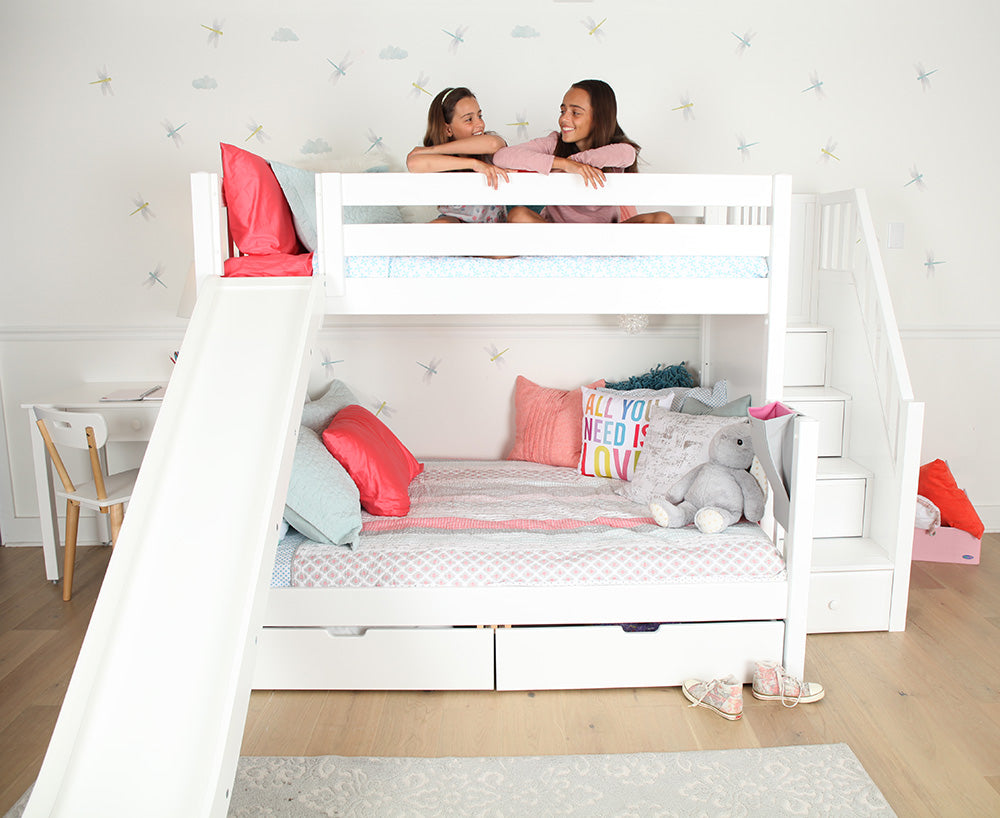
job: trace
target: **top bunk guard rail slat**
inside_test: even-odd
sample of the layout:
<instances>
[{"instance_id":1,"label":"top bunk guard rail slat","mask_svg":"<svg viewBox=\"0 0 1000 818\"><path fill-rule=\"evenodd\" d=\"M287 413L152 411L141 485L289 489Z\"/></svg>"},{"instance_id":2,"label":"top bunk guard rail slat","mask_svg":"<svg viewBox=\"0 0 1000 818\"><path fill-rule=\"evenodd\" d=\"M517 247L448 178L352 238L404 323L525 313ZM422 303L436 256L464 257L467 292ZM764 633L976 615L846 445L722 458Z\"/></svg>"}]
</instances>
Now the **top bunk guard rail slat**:
<instances>
[{"instance_id":1,"label":"top bunk guard rail slat","mask_svg":"<svg viewBox=\"0 0 1000 818\"><path fill-rule=\"evenodd\" d=\"M762 207L772 204L772 176L748 175L659 174L608 174L604 188L585 188L582 178L572 174L553 174L547 177L536 174L511 172L509 183L501 183L498 190L491 189L480 174L320 174L320 185L325 184L325 177L339 176L342 180L344 203L350 205L426 205L452 201L480 204L628 204L637 206Z\"/></svg>"},{"instance_id":2,"label":"top bunk guard rail slat","mask_svg":"<svg viewBox=\"0 0 1000 818\"><path fill-rule=\"evenodd\" d=\"M343 230L343 247L345 256L460 256L465 255L604 256L767 256L770 252L770 228L755 226L689 225L557 224L549 224L540 229L536 224L468 224L448 233L447 241L431 244L427 241L427 225L418 224L380 225L344 225Z\"/></svg>"}]
</instances>

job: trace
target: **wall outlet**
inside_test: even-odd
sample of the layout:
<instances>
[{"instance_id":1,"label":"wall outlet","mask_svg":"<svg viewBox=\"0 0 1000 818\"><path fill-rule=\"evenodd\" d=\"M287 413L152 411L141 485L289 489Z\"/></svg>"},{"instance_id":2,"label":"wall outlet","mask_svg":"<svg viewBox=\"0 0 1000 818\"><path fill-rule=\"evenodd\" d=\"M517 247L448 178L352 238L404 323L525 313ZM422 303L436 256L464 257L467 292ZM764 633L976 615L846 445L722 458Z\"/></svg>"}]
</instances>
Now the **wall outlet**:
<instances>
[{"instance_id":1,"label":"wall outlet","mask_svg":"<svg viewBox=\"0 0 1000 818\"><path fill-rule=\"evenodd\" d=\"M887 234L887 249L904 249L904 236L905 232L903 223L897 222L889 222Z\"/></svg>"}]
</instances>

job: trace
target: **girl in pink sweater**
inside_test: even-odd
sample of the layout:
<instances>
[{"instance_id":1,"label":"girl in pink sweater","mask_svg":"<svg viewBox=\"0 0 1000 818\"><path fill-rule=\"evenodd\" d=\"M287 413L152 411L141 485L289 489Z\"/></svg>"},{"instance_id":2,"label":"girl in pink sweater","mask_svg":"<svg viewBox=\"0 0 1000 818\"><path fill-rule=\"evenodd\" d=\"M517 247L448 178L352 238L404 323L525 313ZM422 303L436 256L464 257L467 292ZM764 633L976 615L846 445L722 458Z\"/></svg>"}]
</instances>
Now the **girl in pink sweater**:
<instances>
[{"instance_id":1,"label":"girl in pink sweater","mask_svg":"<svg viewBox=\"0 0 1000 818\"><path fill-rule=\"evenodd\" d=\"M559 131L523 144L500 149L493 155L493 164L500 168L531 171L547 175L551 172L575 173L583 177L585 185L603 188L606 172L637 172L638 145L626 136L617 121L617 102L614 92L608 84L600 80L583 80L572 85L563 98L558 121ZM547 206L539 213L527 207L519 206L509 209L507 222L570 222L605 223L621 221L621 207L602 205L598 206ZM639 214L623 220L632 223L672 223L673 219L668 213L662 212Z\"/></svg>"}]
</instances>

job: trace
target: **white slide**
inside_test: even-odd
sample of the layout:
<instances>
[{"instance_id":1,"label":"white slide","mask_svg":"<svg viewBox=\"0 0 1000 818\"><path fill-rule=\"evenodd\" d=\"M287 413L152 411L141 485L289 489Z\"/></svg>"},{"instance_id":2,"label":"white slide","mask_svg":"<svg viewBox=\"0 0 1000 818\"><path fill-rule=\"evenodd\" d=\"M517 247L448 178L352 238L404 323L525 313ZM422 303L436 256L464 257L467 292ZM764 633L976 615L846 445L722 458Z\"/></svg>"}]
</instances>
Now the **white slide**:
<instances>
[{"instance_id":1,"label":"white slide","mask_svg":"<svg viewBox=\"0 0 1000 818\"><path fill-rule=\"evenodd\" d=\"M43 765L24 815L122 818L140 815L193 818L226 815L241 742L256 650L306 387L311 348L322 316L322 281L311 278L212 279L206 282L189 325Z\"/></svg>"}]
</instances>

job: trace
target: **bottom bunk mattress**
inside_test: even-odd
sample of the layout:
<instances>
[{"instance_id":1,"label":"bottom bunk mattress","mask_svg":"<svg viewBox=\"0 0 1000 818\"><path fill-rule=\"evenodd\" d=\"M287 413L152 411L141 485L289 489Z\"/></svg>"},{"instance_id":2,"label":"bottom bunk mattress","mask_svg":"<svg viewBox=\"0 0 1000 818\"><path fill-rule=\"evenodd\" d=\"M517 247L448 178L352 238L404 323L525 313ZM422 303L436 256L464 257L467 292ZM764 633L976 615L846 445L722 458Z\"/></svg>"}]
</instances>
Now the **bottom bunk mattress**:
<instances>
[{"instance_id":1,"label":"bottom bunk mattress","mask_svg":"<svg viewBox=\"0 0 1000 818\"><path fill-rule=\"evenodd\" d=\"M694 528L666 529L656 525L647 508L615 493L613 480L581 476L576 470L515 461L432 461L410 485L411 509L407 517L377 517L364 513L361 538L351 547L315 544L293 530L280 543L272 586L308 588L530 587L625 586L697 583L772 582L785 579L785 566L781 554L759 525L743 521L716 535L703 535Z\"/></svg>"}]
</instances>

